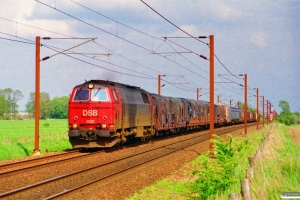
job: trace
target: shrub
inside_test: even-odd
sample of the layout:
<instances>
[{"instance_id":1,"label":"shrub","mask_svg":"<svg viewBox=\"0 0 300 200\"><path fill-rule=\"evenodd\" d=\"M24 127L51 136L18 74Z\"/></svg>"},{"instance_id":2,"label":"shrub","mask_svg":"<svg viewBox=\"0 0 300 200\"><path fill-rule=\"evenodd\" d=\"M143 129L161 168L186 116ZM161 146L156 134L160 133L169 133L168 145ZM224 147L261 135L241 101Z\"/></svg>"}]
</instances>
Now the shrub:
<instances>
[{"instance_id":1,"label":"shrub","mask_svg":"<svg viewBox=\"0 0 300 200\"><path fill-rule=\"evenodd\" d=\"M198 177L197 178L196 182L191 189L193 193L199 193L199 199L206 199L210 197L214 198L217 192L222 192L229 188L231 185L239 182L239 179L235 175L235 169L238 164L238 153L244 148L248 146L248 141L246 140L241 144L235 147L232 145L233 139L229 134L230 138L228 142L224 142L221 138L215 135L214 137L215 139L213 142L215 146L215 151L216 149L215 155L216 159L215 162L209 162L209 158L206 156L202 156L200 163L202 166L202 168L198 170L193 170L192 174Z\"/></svg>"}]
</instances>

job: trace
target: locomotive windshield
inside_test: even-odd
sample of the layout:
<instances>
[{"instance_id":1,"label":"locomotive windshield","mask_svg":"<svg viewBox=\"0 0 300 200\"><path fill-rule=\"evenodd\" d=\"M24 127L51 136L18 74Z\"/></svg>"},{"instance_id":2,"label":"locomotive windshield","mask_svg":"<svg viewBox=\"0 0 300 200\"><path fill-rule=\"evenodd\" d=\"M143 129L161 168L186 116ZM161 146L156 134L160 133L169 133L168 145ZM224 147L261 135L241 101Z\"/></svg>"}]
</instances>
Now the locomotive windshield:
<instances>
[{"instance_id":1,"label":"locomotive windshield","mask_svg":"<svg viewBox=\"0 0 300 200\"><path fill-rule=\"evenodd\" d=\"M81 89L77 89L73 99L75 101L85 101L89 100L89 90L80 88Z\"/></svg>"},{"instance_id":2,"label":"locomotive windshield","mask_svg":"<svg viewBox=\"0 0 300 200\"><path fill-rule=\"evenodd\" d=\"M105 89L98 88L100 89L93 89L92 91L91 100L94 101L109 101L109 96L108 98L107 90Z\"/></svg>"},{"instance_id":3,"label":"locomotive windshield","mask_svg":"<svg viewBox=\"0 0 300 200\"><path fill-rule=\"evenodd\" d=\"M77 89L73 98L73 101L88 101L90 100L94 102L100 102L98 101L105 102L109 102L110 100L107 88L96 88L89 90L91 89L84 89L80 88L78 89Z\"/></svg>"}]
</instances>

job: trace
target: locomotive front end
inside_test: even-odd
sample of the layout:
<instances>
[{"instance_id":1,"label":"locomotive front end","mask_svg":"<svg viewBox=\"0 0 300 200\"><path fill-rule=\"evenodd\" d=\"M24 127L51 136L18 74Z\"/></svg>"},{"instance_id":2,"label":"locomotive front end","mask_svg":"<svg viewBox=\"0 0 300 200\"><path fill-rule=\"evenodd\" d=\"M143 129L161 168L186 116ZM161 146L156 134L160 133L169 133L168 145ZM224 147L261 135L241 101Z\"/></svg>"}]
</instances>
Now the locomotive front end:
<instances>
[{"instance_id":1,"label":"locomotive front end","mask_svg":"<svg viewBox=\"0 0 300 200\"><path fill-rule=\"evenodd\" d=\"M106 147L111 147L120 141L115 135L114 118L115 107L114 106L114 98L112 98L112 91L109 87L101 85L91 82L87 82L87 83L77 86L73 89L69 102L69 140L73 147L77 148Z\"/></svg>"}]
</instances>

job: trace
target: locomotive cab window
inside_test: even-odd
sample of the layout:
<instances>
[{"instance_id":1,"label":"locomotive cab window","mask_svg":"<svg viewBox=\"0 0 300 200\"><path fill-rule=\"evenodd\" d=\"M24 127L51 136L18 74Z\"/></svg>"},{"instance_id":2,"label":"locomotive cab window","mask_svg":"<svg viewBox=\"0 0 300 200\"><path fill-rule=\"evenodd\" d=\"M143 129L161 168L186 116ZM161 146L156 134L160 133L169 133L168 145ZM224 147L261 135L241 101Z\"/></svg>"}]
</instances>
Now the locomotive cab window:
<instances>
[{"instance_id":1,"label":"locomotive cab window","mask_svg":"<svg viewBox=\"0 0 300 200\"><path fill-rule=\"evenodd\" d=\"M118 101L118 96L117 98L116 90L112 90L115 101Z\"/></svg>"},{"instance_id":2,"label":"locomotive cab window","mask_svg":"<svg viewBox=\"0 0 300 200\"><path fill-rule=\"evenodd\" d=\"M73 101L85 101L89 100L89 90L83 89L77 89L73 99Z\"/></svg>"},{"instance_id":3,"label":"locomotive cab window","mask_svg":"<svg viewBox=\"0 0 300 200\"><path fill-rule=\"evenodd\" d=\"M91 100L94 101L109 101L109 97L108 94L107 89L99 88L97 89L93 89L91 95Z\"/></svg>"}]
</instances>

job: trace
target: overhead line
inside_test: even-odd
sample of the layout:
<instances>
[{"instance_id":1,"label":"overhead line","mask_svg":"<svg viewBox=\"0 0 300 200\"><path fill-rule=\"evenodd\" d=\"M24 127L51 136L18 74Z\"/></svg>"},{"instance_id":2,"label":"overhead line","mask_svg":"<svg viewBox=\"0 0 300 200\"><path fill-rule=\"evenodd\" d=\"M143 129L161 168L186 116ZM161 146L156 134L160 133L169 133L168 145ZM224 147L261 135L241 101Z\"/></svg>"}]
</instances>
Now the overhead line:
<instances>
[{"instance_id":1,"label":"overhead line","mask_svg":"<svg viewBox=\"0 0 300 200\"><path fill-rule=\"evenodd\" d=\"M104 15L105 14L101 14L101 13L94 10L90 8L79 3L72 0L69 0L76 4L89 10L108 19L124 26L128 28L138 32L142 34L146 35L150 37L152 37L159 40L163 40L161 38L157 37L151 35L141 31L137 29L131 27L127 25L113 19Z\"/></svg>"},{"instance_id":2,"label":"overhead line","mask_svg":"<svg viewBox=\"0 0 300 200\"><path fill-rule=\"evenodd\" d=\"M104 32L110 35L114 36L131 44L141 48L147 51L153 52L153 51L147 48L130 41L126 39L116 35L116 34L111 33L96 26L90 23L86 22L85 21L71 15L65 12L53 7L48 5L44 3L39 1L40 0L36 0L37 2L42 4L48 7L64 14L79 21L88 25ZM163 55L158 55L170 61L195 74L196 74L201 77L202 76L190 70L185 67L184 67L178 63L167 58L162 56Z\"/></svg>"},{"instance_id":3,"label":"overhead line","mask_svg":"<svg viewBox=\"0 0 300 200\"><path fill-rule=\"evenodd\" d=\"M93 25L70 15L64 12L52 7L37 0L36 1L47 6L71 17L89 25L93 27L103 31L116 37L144 49L148 51L152 51L144 47L134 43L130 41L116 35L108 32ZM40 29L41 30L48 31L53 33L62 35L66 36L68 35L66 35L51 31L39 28L33 26L27 25L20 23L20 24L34 28ZM184 67L176 62L171 60L167 58L166 59L188 70L189 71L194 73L194 72ZM184 31L178 27L174 24L169 21L170 23L174 25L178 28L184 32L189 35L189 34ZM221 64L225 67L226 70L229 70L220 62L221 61L217 58ZM68 56L73 58L76 59L75 57L67 55ZM125 73L124 73L116 71L118 73L127 74ZM21 42L25 43L27 42L20 41L17 42ZM123 24L121 24L127 27L129 27ZM137 30L135 30L141 33L143 33ZM33 44L35 43L30 43L28 42L29 44ZM12 20L9 20L5 19L5 20L10 21ZM196 39L201 42L203 41ZM14 41L18 41L16 40L11 40ZM149 36L151 35L145 34ZM194 38L194 37L190 35L190 36ZM101 67L99 66L95 65L98 67ZM196 74L200 76L202 75ZM134 30L136 29L131 28ZM71 37L72 36L67 36L69 37ZM163 15L162 17L164 18ZM167 18L166 20L168 21ZM2 38L5 39L7 38ZM10 40L12 39L7 39ZM77 59L80 60L82 59ZM138 77L140 76L135 76ZM3 17L2 19L4 19ZM152 35L151 37L153 37ZM89 63L88 61L87 63ZM106 69L105 67L104 69ZM109 70L108 68L107 70ZM113 69L112 71L114 71ZM143 78L142 76L141 78Z\"/></svg>"},{"instance_id":4,"label":"overhead line","mask_svg":"<svg viewBox=\"0 0 300 200\"><path fill-rule=\"evenodd\" d=\"M126 73L121 72L114 70L109 69L92 63L83 60L69 55L64 53L62 53L62 54L79 61L94 66L110 71L121 74L134 77L142 78L147 79L151 79L156 80L156 78L149 76L149 75L134 71L135 72L138 73L148 76L150 77L146 77L138 76ZM168 83L172 86L182 90L191 92L193 91L187 90L185 89L177 86L169 82L164 80L164 81ZM48 45L43 45L44 47L52 50L58 52L57 50L53 49L55 47L51 47ZM129 68L122 67L118 65L112 63L108 63L116 66L117 66L121 68L126 69L132 71L134 70L127 69ZM88 56L84 56L89 58L91 58ZM104 62L106 61L101 61ZM33 44L35 44L34 42ZM93 59L95 59L94 57ZM97 58L96 60L98 60ZM105 62L107 63L109 62Z\"/></svg>"},{"instance_id":5,"label":"overhead line","mask_svg":"<svg viewBox=\"0 0 300 200\"><path fill-rule=\"evenodd\" d=\"M66 15L79 21L95 28L108 34L118 38L127 42L131 44L139 47L145 50L153 52L151 51L153 50L147 49L147 48L130 41L115 34L109 32L94 25L78 18L67 13L51 6L49 6L49 5L39 1L40 0L36 0L37 2L42 4L48 7L57 11Z\"/></svg>"},{"instance_id":6,"label":"overhead line","mask_svg":"<svg viewBox=\"0 0 300 200\"><path fill-rule=\"evenodd\" d=\"M147 67L138 63L135 62L130 59L127 58L111 50L110 50L102 45L98 43L95 41L93 42L95 43L99 46L113 53L114 54L115 54L125 59L138 65L153 71L160 73L162 73L162 72L152 69L149 67Z\"/></svg>"},{"instance_id":7,"label":"overhead line","mask_svg":"<svg viewBox=\"0 0 300 200\"><path fill-rule=\"evenodd\" d=\"M58 52L60 52L54 49L58 49L63 50L60 48L55 47L48 45L42 44L42 46L43 46L54 51ZM128 69L129 68L122 67L113 63L110 63L109 61L109 64L111 64L118 67L129 70L129 71L133 71L137 73L138 73L151 77L151 76L132 70ZM14 37L15 37L25 40L30 41L32 40L30 40L16 36L15 36L1 32L0 33ZM35 44L35 42L31 41L33 42L25 42L16 40L8 39L7 40L22 42L24 43ZM126 73L122 73L122 72L115 71L115 72L124 74L128 75ZM104 61L97 59L93 58L93 59L108 63L105 61ZM91 57L83 55L81 55L89 58L91 58ZM65 54L68 54L66 53L61 53L64 55L69 56ZM74 58L76 57L70 56L68 57ZM141 78L143 77L137 76L135 77L139 77ZM152 77L152 79L157 79L153 77ZM101 68L101 66L96 66L99 67ZM111 70L109 71L113 71L115 70ZM7 38L2 38L5 39ZM81 60L80 58L79 60ZM105 67L104 69L106 69ZM107 70L109 70L108 68Z\"/></svg>"},{"instance_id":8,"label":"overhead line","mask_svg":"<svg viewBox=\"0 0 300 200\"><path fill-rule=\"evenodd\" d=\"M222 76L219 78L223 78L227 80L231 81L231 82L236 84L242 86L242 84L240 84L228 78L222 77Z\"/></svg>"},{"instance_id":9,"label":"overhead line","mask_svg":"<svg viewBox=\"0 0 300 200\"><path fill-rule=\"evenodd\" d=\"M32 42L33 43L29 42L28 42L17 40L15 40L7 38L0 37L0 39L8 40L11 41L16 42L30 44L34 44L32 45L36 44Z\"/></svg>"},{"instance_id":10,"label":"overhead line","mask_svg":"<svg viewBox=\"0 0 300 200\"><path fill-rule=\"evenodd\" d=\"M77 58L67 54L63 54L66 56L70 57L74 59L85 63L90 65L95 66L100 68L105 69L109 71L110 71L121 74L135 77L149 79L155 79L157 78L153 78L138 76L134 75L125 73L110 69L100 66L84 60ZM45 45L43 46L54 51L57 51Z\"/></svg>"},{"instance_id":11,"label":"overhead line","mask_svg":"<svg viewBox=\"0 0 300 200\"><path fill-rule=\"evenodd\" d=\"M157 11L150 6L142 0L139 0L143 3L153 11L164 19L175 27L183 32L189 36L197 40L198 41L207 45L208 44L191 35L176 25L162 15Z\"/></svg>"},{"instance_id":12,"label":"overhead line","mask_svg":"<svg viewBox=\"0 0 300 200\"><path fill-rule=\"evenodd\" d=\"M29 25L18 22L11 20L1 17L0 18L1 19L12 22L16 23L29 27L34 28L39 30L43 30L44 31L49 32L60 35L68 37L73 37L71 36L70 36L63 34L48 30L44 29Z\"/></svg>"},{"instance_id":13,"label":"overhead line","mask_svg":"<svg viewBox=\"0 0 300 200\"><path fill-rule=\"evenodd\" d=\"M140 33L156 39L161 40L162 40L162 39L151 35L137 29L131 27L125 24L115 20L109 17L108 17L105 15L90 8L79 3L72 0L69 0L76 4L89 10L95 13L108 19L124 26L128 28L138 32ZM175 44L180 47L185 49L197 55L196 53L183 47L183 46L177 44L173 42ZM198 69L202 70L201 68ZM165 41L164 39L163 41Z\"/></svg>"},{"instance_id":14,"label":"overhead line","mask_svg":"<svg viewBox=\"0 0 300 200\"><path fill-rule=\"evenodd\" d=\"M150 6L142 0L139 0L143 3L153 11L164 19L175 27L183 32L189 36L207 45L208 45L208 44L191 35L176 25L162 15L157 11ZM216 55L215 53L214 55L220 63L228 72L234 76L225 66ZM238 78L240 77L235 76Z\"/></svg>"},{"instance_id":15,"label":"overhead line","mask_svg":"<svg viewBox=\"0 0 300 200\"><path fill-rule=\"evenodd\" d=\"M244 79L242 78L241 78L231 73L220 60L215 53L214 55L219 62L225 69L227 71L232 75L237 78L240 79Z\"/></svg>"},{"instance_id":16,"label":"overhead line","mask_svg":"<svg viewBox=\"0 0 300 200\"><path fill-rule=\"evenodd\" d=\"M174 44L188 51L189 51L194 54L198 56L200 55L196 53L195 52L188 49L184 47L183 46L176 43L172 41L167 39L166 37L165 39ZM200 68L199 69L201 70L207 73L208 73L208 72Z\"/></svg>"},{"instance_id":17,"label":"overhead line","mask_svg":"<svg viewBox=\"0 0 300 200\"><path fill-rule=\"evenodd\" d=\"M187 90L180 87L170 82L163 79L160 80L164 81L169 84L173 86L174 87L178 88L182 90L190 92L194 92L194 89L193 91L191 90Z\"/></svg>"},{"instance_id":18,"label":"overhead line","mask_svg":"<svg viewBox=\"0 0 300 200\"><path fill-rule=\"evenodd\" d=\"M60 35L67 36L65 37L70 37L71 40L73 37L74 36L70 36L56 32L45 29L40 28L25 24L21 23L15 21L0 17L0 19L1 19L12 22L16 23L29 27L41 30L48 32L53 33ZM103 46L102 47L106 49L123 58L135 63L141 66L151 70L154 71L159 72L150 68L137 63L125 57L120 55L113 51ZM20 37L5 33L1 32L0 33L1 33L5 35L7 35L13 37L19 38L24 40L31 41L33 45L36 42ZM101 46L100 44L95 41L93 42L96 43L96 44ZM17 43L17 40L10 40L12 41L16 41ZM5 39L4 37L3 39ZM7 40L9 40L8 38ZM23 43L25 43L24 41Z\"/></svg>"},{"instance_id":19,"label":"overhead line","mask_svg":"<svg viewBox=\"0 0 300 200\"><path fill-rule=\"evenodd\" d=\"M62 54L72 58L74 59L85 63L91 65L104 69L108 70L113 72L122 74L135 77L147 79L157 79L155 78L150 76L146 74L144 74L139 72L133 71L144 75L149 76L149 77L146 77L138 76L121 72L114 70L109 69L95 64L91 63L75 57L68 55L64 53L62 53ZM164 81L168 83L174 87L178 88L185 91L191 91L177 86L169 82L164 80ZM52 50L58 52L57 50L54 49L52 49L56 47L51 47L48 45L43 45L44 47ZM112 63L108 63L116 66L117 66L121 68L126 69L132 71L134 70L127 69L129 68L122 67L118 65ZM29 44L36 44L33 42ZM84 56L89 58L91 58L88 56ZM26 42L24 43L28 43L30 42ZM11 40L10 38L9 40ZM22 42L21 40L20 42ZM97 58L96 60L98 60ZM102 61L104 62L106 61ZM106 62L107 63L109 62Z\"/></svg>"},{"instance_id":20,"label":"overhead line","mask_svg":"<svg viewBox=\"0 0 300 200\"><path fill-rule=\"evenodd\" d=\"M204 71L205 73L206 71L202 69L197 66L192 62L191 62L186 58L178 52L180 55L182 57L186 60L190 62L192 64L197 68L200 70ZM173 50L177 52L177 51L174 47L167 43ZM200 75L201 77L207 80L209 80L204 77ZM193 53L195 52L190 52Z\"/></svg>"}]
</instances>

